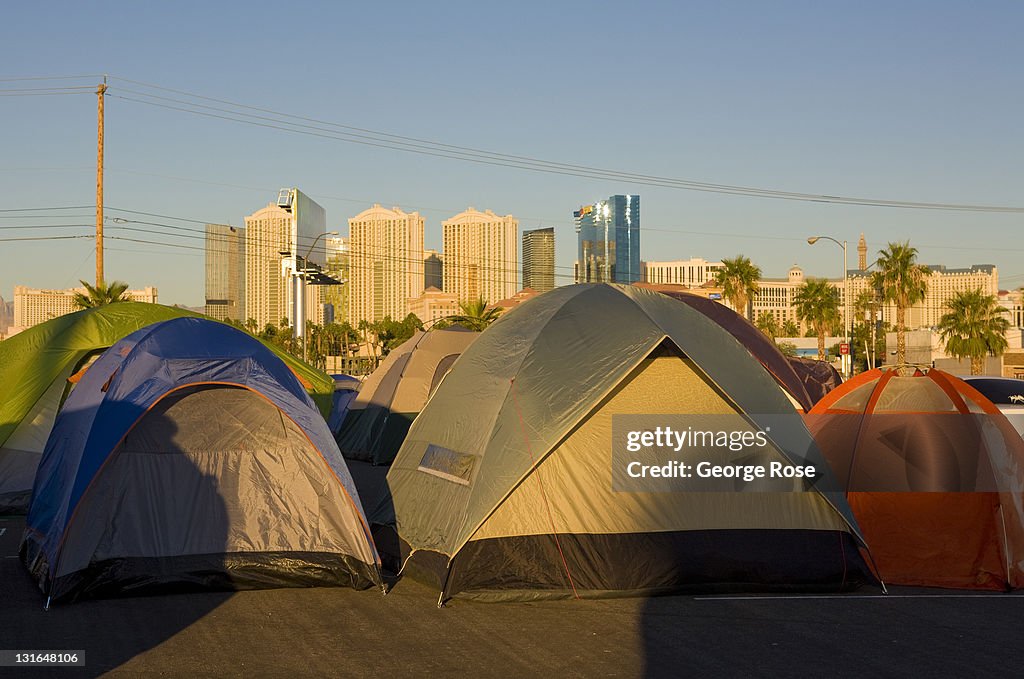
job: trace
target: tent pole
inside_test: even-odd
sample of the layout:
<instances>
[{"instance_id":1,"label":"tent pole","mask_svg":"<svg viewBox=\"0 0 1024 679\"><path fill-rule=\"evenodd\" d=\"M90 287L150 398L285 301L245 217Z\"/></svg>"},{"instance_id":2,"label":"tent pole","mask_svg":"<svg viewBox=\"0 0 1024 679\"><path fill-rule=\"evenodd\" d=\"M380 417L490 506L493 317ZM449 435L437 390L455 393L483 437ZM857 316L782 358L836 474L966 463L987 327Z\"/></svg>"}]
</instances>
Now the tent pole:
<instances>
[{"instance_id":1,"label":"tent pole","mask_svg":"<svg viewBox=\"0 0 1024 679\"><path fill-rule=\"evenodd\" d=\"M453 570L453 564L449 562L442 585L437 605L438 609L444 608L444 602L447 592L451 574Z\"/></svg>"},{"instance_id":2,"label":"tent pole","mask_svg":"<svg viewBox=\"0 0 1024 679\"><path fill-rule=\"evenodd\" d=\"M999 505L999 510L1002 529L1004 542L1004 552L1006 568L1007 584L1008 587L1012 587L1011 574L1011 557L1009 549L1007 533L1005 523L1005 518L1002 501Z\"/></svg>"}]
</instances>

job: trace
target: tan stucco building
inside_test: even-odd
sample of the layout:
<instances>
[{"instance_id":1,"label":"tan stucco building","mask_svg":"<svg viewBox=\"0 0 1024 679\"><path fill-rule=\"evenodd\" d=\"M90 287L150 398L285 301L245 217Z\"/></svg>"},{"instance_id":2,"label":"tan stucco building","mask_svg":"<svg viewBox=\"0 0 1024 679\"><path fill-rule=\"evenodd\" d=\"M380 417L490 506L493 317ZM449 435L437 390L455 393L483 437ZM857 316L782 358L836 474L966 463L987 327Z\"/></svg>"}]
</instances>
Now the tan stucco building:
<instances>
[{"instance_id":1,"label":"tan stucco building","mask_svg":"<svg viewBox=\"0 0 1024 679\"><path fill-rule=\"evenodd\" d=\"M443 318L454 316L460 313L459 301L453 294L444 292L433 286L426 288L420 296L408 300L409 312L415 314L424 325L431 324Z\"/></svg>"},{"instance_id":2,"label":"tan stucco building","mask_svg":"<svg viewBox=\"0 0 1024 679\"><path fill-rule=\"evenodd\" d=\"M88 294L84 287L68 289L37 289L24 286L14 286L14 312L13 327L19 331L46 321L78 310L74 304L74 297L76 293ZM128 290L125 295L132 301L151 303L158 303L158 292L156 287L147 287L142 289Z\"/></svg>"},{"instance_id":3,"label":"tan stucco building","mask_svg":"<svg viewBox=\"0 0 1024 679\"><path fill-rule=\"evenodd\" d=\"M282 318L288 318L288 278L284 275L282 251L290 251L291 215L283 209L272 203L245 218L245 311L247 319L254 318L260 330L268 324L278 325Z\"/></svg>"},{"instance_id":4,"label":"tan stucco building","mask_svg":"<svg viewBox=\"0 0 1024 679\"><path fill-rule=\"evenodd\" d=\"M927 292L924 300L907 310L905 321L908 328L932 328L937 326L941 318L947 311L944 304L958 292L981 289L984 294L998 296L998 272L996 266L985 264L977 264L966 268L948 268L943 265L927 265L931 271L928 280ZM871 271L851 270L849 274L850 279L850 298L855 302L861 293L870 289ZM885 303L881 311L881 320L894 325L896 321L895 304Z\"/></svg>"},{"instance_id":5,"label":"tan stucco building","mask_svg":"<svg viewBox=\"0 0 1024 679\"><path fill-rule=\"evenodd\" d=\"M512 215L500 216L489 210L481 212L471 207L443 222L444 260L443 275L445 292L454 294L459 301L469 301L481 298L487 302L513 297L518 288L519 261L518 256L518 222Z\"/></svg>"},{"instance_id":6,"label":"tan stucco building","mask_svg":"<svg viewBox=\"0 0 1024 679\"><path fill-rule=\"evenodd\" d=\"M286 317L293 326L296 318L307 319L319 324L323 323L323 309L321 304L319 286L305 285L305 304L299 307L297 316L293 307L295 278L292 273L313 264L322 266L325 262L325 249L326 213L321 206L297 189L282 189L276 203L272 203L245 218L245 316L254 319L260 329L269 323L279 325Z\"/></svg>"},{"instance_id":7,"label":"tan stucco building","mask_svg":"<svg viewBox=\"0 0 1024 679\"><path fill-rule=\"evenodd\" d=\"M410 312L409 300L420 296L424 289L424 218L417 212L407 213L396 207L389 209L377 204L349 220L349 282L348 321L356 328L361 320L372 322L389 316L394 320L401 320Z\"/></svg>"},{"instance_id":8,"label":"tan stucco building","mask_svg":"<svg viewBox=\"0 0 1024 679\"><path fill-rule=\"evenodd\" d=\"M645 261L640 264L643 274L642 282L663 285L679 285L688 288L701 287L714 280L715 272L723 266L720 261L712 262L699 258L692 258L687 260L665 261Z\"/></svg>"}]
</instances>

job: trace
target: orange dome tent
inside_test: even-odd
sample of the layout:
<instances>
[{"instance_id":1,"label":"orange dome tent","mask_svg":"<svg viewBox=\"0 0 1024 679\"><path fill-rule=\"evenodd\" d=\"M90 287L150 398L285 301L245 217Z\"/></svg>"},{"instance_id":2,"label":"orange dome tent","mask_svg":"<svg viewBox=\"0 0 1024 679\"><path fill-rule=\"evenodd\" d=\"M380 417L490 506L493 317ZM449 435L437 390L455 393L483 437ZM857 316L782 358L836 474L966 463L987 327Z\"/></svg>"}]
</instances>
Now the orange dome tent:
<instances>
[{"instance_id":1,"label":"orange dome tent","mask_svg":"<svg viewBox=\"0 0 1024 679\"><path fill-rule=\"evenodd\" d=\"M884 582L895 584L997 590L1024 587L1024 442L992 403L964 381L939 370L917 371L910 377L899 376L896 370L875 369L857 376L826 395L807 415L808 426L846 494Z\"/></svg>"}]
</instances>

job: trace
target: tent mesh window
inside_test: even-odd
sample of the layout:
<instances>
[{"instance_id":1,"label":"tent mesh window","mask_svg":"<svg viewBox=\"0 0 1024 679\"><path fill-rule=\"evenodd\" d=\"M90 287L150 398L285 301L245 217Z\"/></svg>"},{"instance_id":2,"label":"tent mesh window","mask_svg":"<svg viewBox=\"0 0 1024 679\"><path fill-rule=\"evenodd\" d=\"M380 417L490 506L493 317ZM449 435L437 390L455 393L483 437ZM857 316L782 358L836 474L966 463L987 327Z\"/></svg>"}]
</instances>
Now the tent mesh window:
<instances>
[{"instance_id":1,"label":"tent mesh window","mask_svg":"<svg viewBox=\"0 0 1024 679\"><path fill-rule=\"evenodd\" d=\"M839 410L857 412L862 412L865 408L873 390L877 384L877 380L873 380L856 388L852 391L838 399L830 408L832 410Z\"/></svg>"},{"instance_id":2,"label":"tent mesh window","mask_svg":"<svg viewBox=\"0 0 1024 679\"><path fill-rule=\"evenodd\" d=\"M898 412L921 413L958 412L956 406L938 384L931 380L914 377L892 377L886 385L879 398L875 408L876 412L894 411Z\"/></svg>"}]
</instances>

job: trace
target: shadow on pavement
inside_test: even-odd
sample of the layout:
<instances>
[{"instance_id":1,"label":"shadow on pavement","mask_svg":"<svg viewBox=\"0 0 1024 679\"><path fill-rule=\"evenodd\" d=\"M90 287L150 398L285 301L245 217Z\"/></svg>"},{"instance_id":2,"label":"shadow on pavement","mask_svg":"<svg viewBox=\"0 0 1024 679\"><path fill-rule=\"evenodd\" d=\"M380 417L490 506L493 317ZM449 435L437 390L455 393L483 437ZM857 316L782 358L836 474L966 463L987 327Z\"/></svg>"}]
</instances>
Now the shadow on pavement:
<instances>
[{"instance_id":1,"label":"shadow on pavement","mask_svg":"<svg viewBox=\"0 0 1024 679\"><path fill-rule=\"evenodd\" d=\"M82 668L34 668L30 671L16 668L0 668L0 676L25 676L94 677L113 669L165 641L205 616L232 596L231 592L197 593L185 596L174 595L87 600L65 605L55 604L48 611L44 610L45 598L18 558L17 547L24 525L24 517L0 517L0 528L7 529L0 539L0 602L0 627L3 631L0 646L8 650L85 650L86 667ZM174 675L173 668L167 667L168 673Z\"/></svg>"},{"instance_id":2,"label":"shadow on pavement","mask_svg":"<svg viewBox=\"0 0 1024 679\"><path fill-rule=\"evenodd\" d=\"M645 601L640 618L644 661L643 676L674 676L683 671L706 675L728 675L803 676L821 674L832 676L1007 676L1007 661L1016 655L1016 629L1024 596L893 587L887 596L870 586L853 593L829 595L665 597Z\"/></svg>"}]
</instances>

